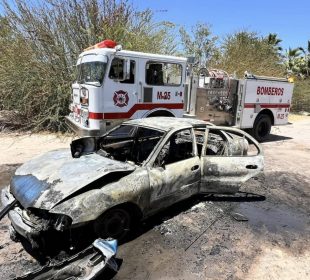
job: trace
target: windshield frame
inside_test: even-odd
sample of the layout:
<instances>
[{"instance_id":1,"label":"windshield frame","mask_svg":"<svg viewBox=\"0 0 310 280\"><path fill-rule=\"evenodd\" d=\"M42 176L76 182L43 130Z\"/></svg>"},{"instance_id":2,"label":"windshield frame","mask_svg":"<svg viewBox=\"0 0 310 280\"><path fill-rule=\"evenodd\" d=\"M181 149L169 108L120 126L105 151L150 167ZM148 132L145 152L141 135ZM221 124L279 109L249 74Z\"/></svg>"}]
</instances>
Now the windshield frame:
<instances>
[{"instance_id":1,"label":"windshield frame","mask_svg":"<svg viewBox=\"0 0 310 280\"><path fill-rule=\"evenodd\" d=\"M103 85L107 71L108 65L108 59L106 55L100 55L90 54L79 58L76 65L76 77L75 82L79 84L85 84L100 87ZM99 71L99 79L97 74L93 72ZM89 81L87 81L87 76L89 77ZM89 67L87 68L89 69L85 69L85 66ZM85 74L82 72L86 72ZM95 79L95 74L96 78L98 79Z\"/></svg>"}]
</instances>

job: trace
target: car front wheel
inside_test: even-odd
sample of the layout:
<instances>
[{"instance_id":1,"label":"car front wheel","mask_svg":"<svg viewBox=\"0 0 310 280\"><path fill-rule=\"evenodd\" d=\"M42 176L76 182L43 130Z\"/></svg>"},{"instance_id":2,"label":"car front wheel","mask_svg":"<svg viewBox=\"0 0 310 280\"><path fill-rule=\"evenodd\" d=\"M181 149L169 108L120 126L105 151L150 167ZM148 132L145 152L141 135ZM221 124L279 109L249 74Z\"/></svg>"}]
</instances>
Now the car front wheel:
<instances>
[{"instance_id":1,"label":"car front wheel","mask_svg":"<svg viewBox=\"0 0 310 280\"><path fill-rule=\"evenodd\" d=\"M109 210L97 219L94 225L94 230L96 235L102 238L106 238L110 237L117 240L121 241L125 239L130 230L131 222L131 218L129 214L125 209L119 208L114 208Z\"/></svg>"}]
</instances>

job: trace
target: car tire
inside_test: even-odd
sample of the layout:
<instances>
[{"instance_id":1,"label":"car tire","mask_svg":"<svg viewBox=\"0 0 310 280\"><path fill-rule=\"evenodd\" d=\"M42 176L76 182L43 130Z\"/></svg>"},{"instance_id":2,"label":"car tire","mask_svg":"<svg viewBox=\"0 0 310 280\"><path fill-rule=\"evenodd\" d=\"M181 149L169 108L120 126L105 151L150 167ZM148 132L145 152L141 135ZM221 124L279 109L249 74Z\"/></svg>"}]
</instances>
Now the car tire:
<instances>
[{"instance_id":1,"label":"car tire","mask_svg":"<svg viewBox=\"0 0 310 280\"><path fill-rule=\"evenodd\" d=\"M266 140L270 133L271 129L271 120L269 116L265 114L260 114L256 119L251 133L256 140L260 142L262 142Z\"/></svg>"},{"instance_id":2,"label":"car tire","mask_svg":"<svg viewBox=\"0 0 310 280\"><path fill-rule=\"evenodd\" d=\"M123 208L114 208L109 210L102 215L95 221L94 226L94 231L97 236L103 238L111 238L116 239L119 241L124 241L128 235L132 224L132 220L130 214Z\"/></svg>"}]
</instances>

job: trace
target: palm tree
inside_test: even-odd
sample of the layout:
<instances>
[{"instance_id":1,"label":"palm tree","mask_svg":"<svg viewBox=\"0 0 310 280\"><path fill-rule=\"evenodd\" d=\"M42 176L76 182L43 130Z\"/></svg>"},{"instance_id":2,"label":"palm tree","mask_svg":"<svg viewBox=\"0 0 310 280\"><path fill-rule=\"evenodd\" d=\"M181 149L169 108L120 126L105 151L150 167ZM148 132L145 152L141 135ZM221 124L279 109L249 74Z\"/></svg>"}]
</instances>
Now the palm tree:
<instances>
[{"instance_id":1,"label":"palm tree","mask_svg":"<svg viewBox=\"0 0 310 280\"><path fill-rule=\"evenodd\" d=\"M278 45L283 41L277 37L279 36L275 33L269 33L269 34L266 39L268 44L272 46L277 52L282 51L282 47Z\"/></svg>"},{"instance_id":2,"label":"palm tree","mask_svg":"<svg viewBox=\"0 0 310 280\"><path fill-rule=\"evenodd\" d=\"M300 73L300 60L297 58L300 58L301 52L300 48L289 48L289 50L286 50L286 56L285 54L286 59L286 63L285 61L286 67L288 72L295 72Z\"/></svg>"},{"instance_id":3,"label":"palm tree","mask_svg":"<svg viewBox=\"0 0 310 280\"><path fill-rule=\"evenodd\" d=\"M309 76L310 61L309 56L310 58L310 42L308 39L307 49L305 50L304 48L300 47L299 49L304 55L305 69L307 77Z\"/></svg>"}]
</instances>

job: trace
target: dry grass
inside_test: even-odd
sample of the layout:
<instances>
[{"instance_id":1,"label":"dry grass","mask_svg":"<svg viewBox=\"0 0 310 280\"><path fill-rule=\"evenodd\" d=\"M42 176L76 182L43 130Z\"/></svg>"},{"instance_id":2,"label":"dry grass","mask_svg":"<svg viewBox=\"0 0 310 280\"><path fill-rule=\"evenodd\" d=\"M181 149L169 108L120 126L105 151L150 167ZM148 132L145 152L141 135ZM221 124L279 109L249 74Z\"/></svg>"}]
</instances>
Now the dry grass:
<instances>
[{"instance_id":1,"label":"dry grass","mask_svg":"<svg viewBox=\"0 0 310 280\"><path fill-rule=\"evenodd\" d=\"M288 117L289 122L293 122L300 121L308 119L310 119L310 116L306 116L304 115L291 113L290 115L289 113L289 119Z\"/></svg>"}]
</instances>

